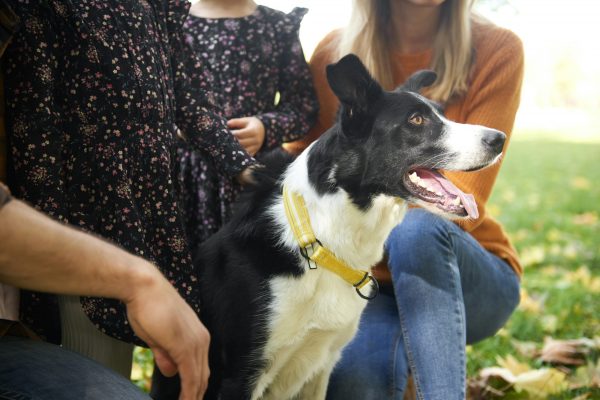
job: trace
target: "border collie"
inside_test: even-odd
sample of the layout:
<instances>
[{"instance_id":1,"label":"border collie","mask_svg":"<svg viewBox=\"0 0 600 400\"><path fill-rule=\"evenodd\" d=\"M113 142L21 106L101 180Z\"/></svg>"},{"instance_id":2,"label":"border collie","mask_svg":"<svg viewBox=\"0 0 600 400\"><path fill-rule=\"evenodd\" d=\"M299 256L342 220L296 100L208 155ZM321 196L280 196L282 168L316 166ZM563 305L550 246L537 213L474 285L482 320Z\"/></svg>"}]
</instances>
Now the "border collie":
<instances>
[{"instance_id":1,"label":"border collie","mask_svg":"<svg viewBox=\"0 0 600 400\"><path fill-rule=\"evenodd\" d=\"M382 258L384 243L391 230L401 221L409 201L448 218L477 218L477 209L472 195L464 193L438 173L437 169L469 171L485 167L499 160L506 137L502 132L480 126L459 124L447 120L438 106L419 94L419 90L433 83L436 77L432 71L419 71L395 91L384 91L355 55L349 55L327 67L328 82L341 104L336 124L293 161L282 155L270 157L266 168L254 171L255 184L243 195L232 220L199 248L194 261L201 277L202 299L202 319L211 333L209 399L324 399L330 374L343 348L354 336L367 298L376 295L374 281L359 290L330 269L312 262L306 249L301 248L284 206L283 188L301 197L317 242L350 270L368 269Z\"/></svg>"}]
</instances>

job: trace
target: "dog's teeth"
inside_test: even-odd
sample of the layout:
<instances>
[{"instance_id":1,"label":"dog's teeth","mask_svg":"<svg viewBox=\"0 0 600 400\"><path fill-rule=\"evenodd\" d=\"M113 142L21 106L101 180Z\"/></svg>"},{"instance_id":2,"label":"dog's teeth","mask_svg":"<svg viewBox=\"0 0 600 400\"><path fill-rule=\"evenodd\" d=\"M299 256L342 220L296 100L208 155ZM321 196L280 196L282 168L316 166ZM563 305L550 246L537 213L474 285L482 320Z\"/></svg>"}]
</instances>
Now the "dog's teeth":
<instances>
[{"instance_id":1,"label":"dog's teeth","mask_svg":"<svg viewBox=\"0 0 600 400\"><path fill-rule=\"evenodd\" d=\"M452 205L456 206L460 206L461 205L461 201L460 197L457 197L452 201Z\"/></svg>"},{"instance_id":2,"label":"dog's teeth","mask_svg":"<svg viewBox=\"0 0 600 400\"><path fill-rule=\"evenodd\" d=\"M438 196L442 196L442 193L438 191L437 191L434 193Z\"/></svg>"},{"instance_id":3,"label":"dog's teeth","mask_svg":"<svg viewBox=\"0 0 600 400\"><path fill-rule=\"evenodd\" d=\"M414 172L409 175L410 182L417 183L420 179L416 173L417 172Z\"/></svg>"},{"instance_id":4,"label":"dog's teeth","mask_svg":"<svg viewBox=\"0 0 600 400\"><path fill-rule=\"evenodd\" d=\"M427 186L426 182L422 181L424 180L419 180L418 182L418 186L422 187L423 188L427 188Z\"/></svg>"}]
</instances>

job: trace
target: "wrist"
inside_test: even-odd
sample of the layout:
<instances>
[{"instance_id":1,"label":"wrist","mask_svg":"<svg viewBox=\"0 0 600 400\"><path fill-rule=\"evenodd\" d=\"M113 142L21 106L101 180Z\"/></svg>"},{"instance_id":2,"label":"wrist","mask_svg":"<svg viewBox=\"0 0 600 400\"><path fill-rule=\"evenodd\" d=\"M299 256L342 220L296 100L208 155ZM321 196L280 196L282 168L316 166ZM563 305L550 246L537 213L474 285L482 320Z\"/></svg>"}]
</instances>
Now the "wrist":
<instances>
[{"instance_id":1,"label":"wrist","mask_svg":"<svg viewBox=\"0 0 600 400\"><path fill-rule=\"evenodd\" d=\"M132 256L132 260L127 264L120 291L116 296L127 305L132 303L151 292L166 282L159 270L149 262L139 257Z\"/></svg>"}]
</instances>

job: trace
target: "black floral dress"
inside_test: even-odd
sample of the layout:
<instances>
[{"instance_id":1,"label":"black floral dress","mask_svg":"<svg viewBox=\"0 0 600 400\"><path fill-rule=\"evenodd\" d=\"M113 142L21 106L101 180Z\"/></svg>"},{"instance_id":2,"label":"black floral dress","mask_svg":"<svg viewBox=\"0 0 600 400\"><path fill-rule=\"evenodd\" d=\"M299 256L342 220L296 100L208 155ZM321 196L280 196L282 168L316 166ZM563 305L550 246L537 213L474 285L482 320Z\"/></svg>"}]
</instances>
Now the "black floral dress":
<instances>
[{"instance_id":1,"label":"black floral dress","mask_svg":"<svg viewBox=\"0 0 600 400\"><path fill-rule=\"evenodd\" d=\"M232 137L214 104L187 72L192 57L184 50L181 30L190 4L185 0L9 0L22 22L22 27L7 50L4 61L7 134L10 146L9 181L13 194L59 220L97 234L154 263L197 311L196 279L177 201L178 191L173 179L178 128L185 131L190 145L203 151L223 172L233 176L255 162ZM101 331L124 341L137 341L127 321L123 304L115 300L100 298L82 298L83 309ZM56 301L50 296L34 293L23 293L22 319L50 341L59 341Z\"/></svg>"},{"instance_id":2,"label":"black floral dress","mask_svg":"<svg viewBox=\"0 0 600 400\"><path fill-rule=\"evenodd\" d=\"M307 10L303 8L296 8L288 14L260 5L252 14L241 18L203 18L190 15L184 25L185 42L202 62L191 72L204 87L212 93L226 119L253 116L259 117L265 127L265 141L257 156L286 142L295 140L306 134L316 119L318 105L310 74L298 36L301 21ZM179 152L181 163L180 176L186 213L186 229L192 246L199 244L222 226L230 216L232 205L241 188L230 175L225 174L214 165L213 158L183 147Z\"/></svg>"}]
</instances>

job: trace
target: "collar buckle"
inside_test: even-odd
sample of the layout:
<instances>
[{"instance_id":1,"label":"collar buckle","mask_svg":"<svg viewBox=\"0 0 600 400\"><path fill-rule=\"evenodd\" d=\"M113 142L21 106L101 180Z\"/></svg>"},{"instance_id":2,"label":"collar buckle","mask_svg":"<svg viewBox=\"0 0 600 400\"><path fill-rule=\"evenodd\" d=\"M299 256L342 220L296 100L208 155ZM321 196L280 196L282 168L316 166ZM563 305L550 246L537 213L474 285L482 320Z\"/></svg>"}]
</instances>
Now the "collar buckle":
<instances>
[{"instance_id":1,"label":"collar buckle","mask_svg":"<svg viewBox=\"0 0 600 400\"><path fill-rule=\"evenodd\" d=\"M378 296L380 290L378 282L372 275L366 272L362 280L353 285L358 295L362 298L367 300L371 300ZM361 292L362 287L366 285L366 280L371 280L371 285L374 289L369 297L365 295Z\"/></svg>"},{"instance_id":2,"label":"collar buckle","mask_svg":"<svg viewBox=\"0 0 600 400\"><path fill-rule=\"evenodd\" d=\"M317 269L317 265L311 258L315 251L316 251L315 246L316 245L321 246L322 248L322 243L317 239L315 239L315 242L311 243L308 245L304 247L300 247L299 250L302 256L307 262L308 267L311 271Z\"/></svg>"}]
</instances>

